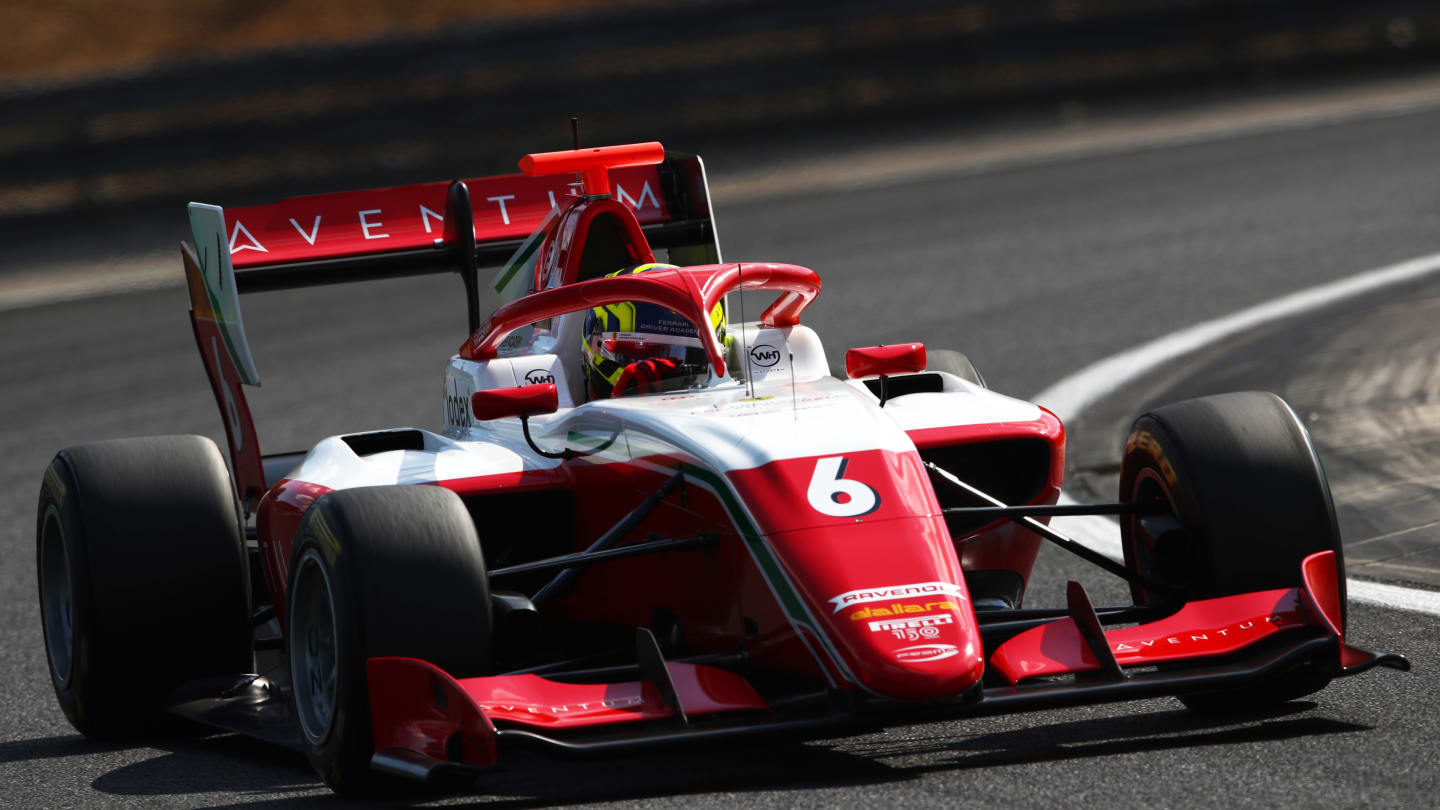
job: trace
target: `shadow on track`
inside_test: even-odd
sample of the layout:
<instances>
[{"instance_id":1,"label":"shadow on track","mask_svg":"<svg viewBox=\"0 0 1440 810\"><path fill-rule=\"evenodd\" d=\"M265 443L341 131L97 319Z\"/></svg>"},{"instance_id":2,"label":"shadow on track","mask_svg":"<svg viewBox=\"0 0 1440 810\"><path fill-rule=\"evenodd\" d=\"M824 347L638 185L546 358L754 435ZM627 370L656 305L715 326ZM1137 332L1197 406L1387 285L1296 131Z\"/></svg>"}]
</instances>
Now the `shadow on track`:
<instances>
[{"instance_id":1,"label":"shadow on track","mask_svg":"<svg viewBox=\"0 0 1440 810\"><path fill-rule=\"evenodd\" d=\"M1092 758L1146 752L1275 741L1321 735L1367 731L1373 727L1321 717L1297 716L1317 707L1312 702L1291 702L1264 714L1206 716L1179 710L1065 722L980 735L954 735L898 743L878 742L862 746L856 753L875 758L917 756L952 753L953 758L900 769L908 773L994 767Z\"/></svg>"},{"instance_id":2,"label":"shadow on track","mask_svg":"<svg viewBox=\"0 0 1440 810\"><path fill-rule=\"evenodd\" d=\"M1261 716L1202 716L1179 710L1069 721L990 733L955 734L956 724L910 726L855 738L836 737L807 743L789 742L701 748L594 761L565 761L521 751L506 756L504 768L487 775L465 790L422 789L379 800L383 806L457 802L490 808L530 808L586 802L623 801L691 794L810 790L909 781L927 773L1096 758L1135 753L1266 742L1369 730L1367 726L1307 714L1316 704L1295 701ZM149 738L132 745L90 743L75 735L0 744L0 763L80 756L142 747L166 752L107 772L93 781L94 789L118 797L201 797L210 793L247 793L254 800L225 806L255 808L334 802L301 756L244 737L188 729Z\"/></svg>"}]
</instances>

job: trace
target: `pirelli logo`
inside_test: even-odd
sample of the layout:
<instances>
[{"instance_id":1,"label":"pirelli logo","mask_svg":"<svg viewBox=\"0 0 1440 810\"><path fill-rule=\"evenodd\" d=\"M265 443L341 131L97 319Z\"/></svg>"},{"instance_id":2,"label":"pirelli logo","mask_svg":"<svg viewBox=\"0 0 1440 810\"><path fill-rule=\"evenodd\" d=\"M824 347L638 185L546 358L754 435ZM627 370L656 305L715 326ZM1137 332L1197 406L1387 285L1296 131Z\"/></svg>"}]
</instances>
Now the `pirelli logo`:
<instances>
[{"instance_id":1,"label":"pirelli logo","mask_svg":"<svg viewBox=\"0 0 1440 810\"><path fill-rule=\"evenodd\" d=\"M46 468L43 477L43 485L57 505L63 507L67 492L67 488L62 481L56 467L60 461L56 460Z\"/></svg>"},{"instance_id":2,"label":"pirelli logo","mask_svg":"<svg viewBox=\"0 0 1440 810\"><path fill-rule=\"evenodd\" d=\"M953 616L948 614L939 614L931 616L922 616L869 622L869 628L872 632L891 631L896 631L953 624Z\"/></svg>"}]
</instances>

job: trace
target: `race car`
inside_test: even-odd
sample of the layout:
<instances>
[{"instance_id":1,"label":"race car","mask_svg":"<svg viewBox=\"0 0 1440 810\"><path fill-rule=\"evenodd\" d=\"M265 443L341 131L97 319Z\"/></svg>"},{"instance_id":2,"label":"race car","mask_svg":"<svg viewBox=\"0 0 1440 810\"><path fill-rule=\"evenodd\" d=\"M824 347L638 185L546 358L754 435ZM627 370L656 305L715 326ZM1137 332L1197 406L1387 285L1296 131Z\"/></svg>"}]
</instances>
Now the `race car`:
<instances>
[{"instance_id":1,"label":"race car","mask_svg":"<svg viewBox=\"0 0 1440 810\"><path fill-rule=\"evenodd\" d=\"M515 746L582 755L767 734L823 735L832 730L1169 695L1198 711L1255 708L1289 700L1379 665L1408 670L1406 658L1349 644L1342 548L1329 488L1308 431L1279 397L1251 391L1180 402L1141 415L1125 443L1118 497L1108 504L1060 504L1066 432L1045 408L990 391L965 355L915 343L847 348L840 375L802 314L822 289L815 271L787 263L722 261L702 161L646 143L526 155L517 174L309 197L235 210L191 203L192 245L181 245L195 338L223 420L230 465L212 441L196 435L122 439L65 448L44 471L37 520L37 565L46 650L58 702L76 729L95 739L133 734L164 712L303 750L330 788L353 796L390 780L476 779ZM461 275L469 326L444 370L442 427L339 433L300 453L263 454L244 391L261 381L243 327L238 294L438 272ZM1041 543L1051 542L1130 584L1133 604L1095 607L1081 584L1069 582L1062 609L1026 609L1026 589ZM1116 515L1125 561L1112 561L1049 526L1060 515ZM774 299L749 321L739 291Z\"/></svg>"}]
</instances>

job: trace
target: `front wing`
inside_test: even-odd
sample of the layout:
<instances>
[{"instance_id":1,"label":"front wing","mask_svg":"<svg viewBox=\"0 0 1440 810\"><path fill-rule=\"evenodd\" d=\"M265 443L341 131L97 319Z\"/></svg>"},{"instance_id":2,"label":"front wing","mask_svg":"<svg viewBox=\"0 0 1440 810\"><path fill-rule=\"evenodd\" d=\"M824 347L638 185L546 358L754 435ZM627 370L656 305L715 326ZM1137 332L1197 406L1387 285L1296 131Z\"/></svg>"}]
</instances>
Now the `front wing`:
<instances>
[{"instance_id":1,"label":"front wing","mask_svg":"<svg viewBox=\"0 0 1440 810\"><path fill-rule=\"evenodd\" d=\"M907 702L825 691L766 699L740 674L717 666L664 660L648 631L637 631L637 665L556 676L516 674L456 679L428 662L405 658L371 658L367 663L377 770L421 781L453 775L468 776L497 766L502 748L527 747L574 755L605 754L754 735L813 735L837 727L851 728L1177 695L1216 693L1259 687L1317 670L1334 678L1358 674L1379 665L1408 671L1410 663L1401 655L1368 651L1347 644L1342 631L1339 580L1333 552L1320 552L1302 562L1302 586L1195 601L1161 620L1105 632L1079 586L1071 582L1068 615L1012 636L989 654L990 685L941 701ZM170 711L210 724L294 746L285 697L255 678L227 693L180 697Z\"/></svg>"},{"instance_id":2,"label":"front wing","mask_svg":"<svg viewBox=\"0 0 1440 810\"><path fill-rule=\"evenodd\" d=\"M1321 552L1302 563L1303 586L1193 602L1163 620L1104 633L1082 593L1071 597L1071 615L1015 636L990 654L990 668L1007 682L938 702L913 703L820 693L767 702L741 675L716 667L648 658L642 630L637 680L600 683L566 683L531 674L455 679L424 661L379 657L368 662L376 751L373 762L380 770L422 779L447 771L488 768L497 764L500 748L519 744L573 754L609 753L741 735L812 732L831 726L893 723L920 715L930 719L1229 690L1262 685L1316 666L1335 676L1355 675L1379 664L1408 670L1408 661L1397 655L1367 651L1346 644L1340 625L1340 596L1333 552Z\"/></svg>"}]
</instances>

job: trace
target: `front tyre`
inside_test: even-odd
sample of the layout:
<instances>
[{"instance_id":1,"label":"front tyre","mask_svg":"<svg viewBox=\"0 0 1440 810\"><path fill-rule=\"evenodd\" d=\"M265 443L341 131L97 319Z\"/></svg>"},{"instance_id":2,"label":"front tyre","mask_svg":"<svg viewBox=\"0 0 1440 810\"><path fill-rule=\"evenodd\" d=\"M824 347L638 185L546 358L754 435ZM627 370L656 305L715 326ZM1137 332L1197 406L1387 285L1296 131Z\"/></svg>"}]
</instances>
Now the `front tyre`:
<instances>
[{"instance_id":1,"label":"front tyre","mask_svg":"<svg viewBox=\"0 0 1440 810\"><path fill-rule=\"evenodd\" d=\"M350 489L325 494L310 507L299 527L291 561L286 603L286 638L296 718L311 763L334 792L351 797L385 785L386 779L370 767L374 747L365 663L370 657L401 656L426 660L459 679L484 674L490 667L492 620L485 567L473 521L457 495L443 488L426 486L393 486Z\"/></svg>"},{"instance_id":2,"label":"front tyre","mask_svg":"<svg viewBox=\"0 0 1440 810\"><path fill-rule=\"evenodd\" d=\"M87 737L105 739L138 733L169 692L189 680L248 672L252 669L249 579L236 502L224 460L212 440L198 436L168 436L105 441L69 447L57 454L45 471L37 512L37 573L42 625L52 683L61 707L73 726Z\"/></svg>"},{"instance_id":3,"label":"front tyre","mask_svg":"<svg viewBox=\"0 0 1440 810\"><path fill-rule=\"evenodd\" d=\"M1274 393L1242 392L1199 398L1158 408L1137 418L1125 445L1119 488L1120 501L1157 506L1158 514L1123 517L1120 531L1127 567L1178 589L1188 601L1302 585L1300 563L1308 554L1333 550L1339 571L1343 628L1345 607L1343 550L1329 487L1311 438L1291 408ZM1295 672L1285 681L1223 694L1197 694L1180 697L1189 708L1206 711L1258 709L1318 691L1329 682L1332 672L1316 666ZM1132 585L1137 604L1163 604L1163 596Z\"/></svg>"}]
</instances>

